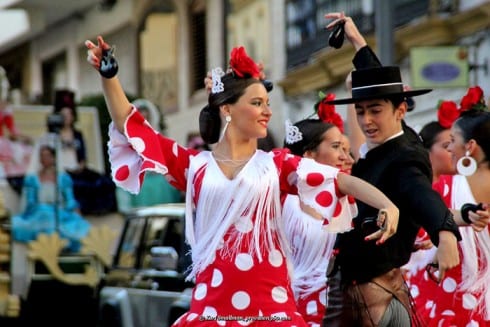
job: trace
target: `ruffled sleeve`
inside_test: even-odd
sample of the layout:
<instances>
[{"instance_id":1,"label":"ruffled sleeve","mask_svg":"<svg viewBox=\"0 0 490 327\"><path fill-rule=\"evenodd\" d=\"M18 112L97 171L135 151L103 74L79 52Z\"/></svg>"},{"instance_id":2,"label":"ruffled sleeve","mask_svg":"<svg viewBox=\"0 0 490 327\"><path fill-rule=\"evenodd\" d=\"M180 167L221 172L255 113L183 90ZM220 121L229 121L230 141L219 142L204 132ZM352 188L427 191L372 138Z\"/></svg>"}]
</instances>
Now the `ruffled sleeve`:
<instances>
[{"instance_id":1,"label":"ruffled sleeve","mask_svg":"<svg viewBox=\"0 0 490 327\"><path fill-rule=\"evenodd\" d=\"M174 140L165 137L155 130L151 126L134 107L125 123L124 130L124 134L119 133L112 122L109 127L109 160L111 164L111 172L114 182L120 187L134 194L139 193L144 177L145 171L153 171L164 175L171 185L182 191L185 190L187 169L189 165L190 157L196 154L196 153L178 145Z\"/></svg>"},{"instance_id":2,"label":"ruffled sleeve","mask_svg":"<svg viewBox=\"0 0 490 327\"><path fill-rule=\"evenodd\" d=\"M298 194L302 202L311 208L324 219L323 224L324 228L330 232L345 232L353 229L352 220L357 214L357 207L353 198L340 192L337 182L337 175L340 169L330 166L321 164L311 159L295 156L291 154L286 150L274 150L275 163L279 167L281 191L292 194Z\"/></svg>"}]
</instances>

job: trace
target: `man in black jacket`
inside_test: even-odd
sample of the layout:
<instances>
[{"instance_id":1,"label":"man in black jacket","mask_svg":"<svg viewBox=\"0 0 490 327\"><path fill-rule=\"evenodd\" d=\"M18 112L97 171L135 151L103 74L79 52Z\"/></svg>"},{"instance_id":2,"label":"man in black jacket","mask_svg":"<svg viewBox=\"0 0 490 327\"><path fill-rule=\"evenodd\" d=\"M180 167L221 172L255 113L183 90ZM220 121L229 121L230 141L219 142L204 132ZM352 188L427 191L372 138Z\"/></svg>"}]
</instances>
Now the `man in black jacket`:
<instances>
[{"instance_id":1,"label":"man in black jacket","mask_svg":"<svg viewBox=\"0 0 490 327\"><path fill-rule=\"evenodd\" d=\"M337 244L338 254L334 262L340 273L342 294L340 299L332 296L327 303L327 314L324 321L325 326L412 326L415 321L408 289L404 282L400 268L409 260L417 232L421 226L425 229L438 249L436 255L440 279L446 271L459 263L457 242L461 237L453 216L440 197L431 187L432 171L427 153L403 121L407 108L406 98L428 93L432 90L420 90L404 91L399 67L382 67L349 17L338 14L328 14L326 18L335 18L344 22L346 35L356 48L357 52L353 62L356 70L352 72L352 98L331 101L330 104L355 104L358 127L363 134L365 142L359 149L358 159L353 168L352 174L365 180L376 186L396 204L400 211L400 215L397 233L382 245L363 239L377 227L375 221L376 209L358 201L359 215L354 221L355 227L352 231L338 235Z\"/></svg>"}]
</instances>

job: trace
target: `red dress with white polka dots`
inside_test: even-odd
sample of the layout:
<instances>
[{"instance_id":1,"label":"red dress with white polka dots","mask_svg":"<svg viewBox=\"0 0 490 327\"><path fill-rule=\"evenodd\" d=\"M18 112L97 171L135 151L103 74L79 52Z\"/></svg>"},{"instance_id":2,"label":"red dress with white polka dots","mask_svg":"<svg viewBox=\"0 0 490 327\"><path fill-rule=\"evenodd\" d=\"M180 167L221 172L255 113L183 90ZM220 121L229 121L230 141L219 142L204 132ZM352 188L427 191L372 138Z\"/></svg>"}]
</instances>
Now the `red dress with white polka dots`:
<instances>
[{"instance_id":1,"label":"red dress with white polka dots","mask_svg":"<svg viewBox=\"0 0 490 327\"><path fill-rule=\"evenodd\" d=\"M280 202L280 193L299 194L307 204L323 216L325 225L351 226L335 215L342 211L341 205L337 200L336 177L338 170L332 167L321 165L312 160L290 155L285 149L268 153L258 150L237 175L231 180L223 175L211 153L207 151L197 153L184 148L153 130L134 108L125 125L125 135L120 134L111 125L109 151L114 181L120 186L132 192L138 192L146 170L164 173L171 184L186 192L186 239L191 247L193 265L188 278L195 281L190 310L175 322L174 326L244 326L258 324L262 325L307 326L297 310L293 295L288 265L289 247L284 235Z\"/></svg>"},{"instance_id":2,"label":"red dress with white polka dots","mask_svg":"<svg viewBox=\"0 0 490 327\"><path fill-rule=\"evenodd\" d=\"M481 232L475 232L470 226L463 226L459 228L462 238L458 245L460 264L451 270L446 271L444 278L439 285L428 278L426 272L420 271L418 275L419 280L413 281L412 292L420 315L428 327L450 327L454 326L475 327L490 326L490 291L489 286L490 272L488 264L490 257L490 236L488 228ZM440 193L449 208L459 208L465 203L476 203L465 176L456 175L454 176L442 176L434 185L434 189ZM413 293L413 286L417 288Z\"/></svg>"},{"instance_id":3,"label":"red dress with white polka dots","mask_svg":"<svg viewBox=\"0 0 490 327\"><path fill-rule=\"evenodd\" d=\"M298 309L307 323L311 327L321 327L326 310L327 278L327 269L334 247L337 234L337 230L329 230L328 225L322 227L322 222L314 218L302 210L299 197L295 195L287 195L283 204L283 216L286 236L291 246L291 259L294 270L292 285L294 294ZM348 195L343 195L338 192L338 200L342 205L342 210L338 216L357 217L357 207L354 199ZM349 229L347 225L338 231Z\"/></svg>"}]
</instances>

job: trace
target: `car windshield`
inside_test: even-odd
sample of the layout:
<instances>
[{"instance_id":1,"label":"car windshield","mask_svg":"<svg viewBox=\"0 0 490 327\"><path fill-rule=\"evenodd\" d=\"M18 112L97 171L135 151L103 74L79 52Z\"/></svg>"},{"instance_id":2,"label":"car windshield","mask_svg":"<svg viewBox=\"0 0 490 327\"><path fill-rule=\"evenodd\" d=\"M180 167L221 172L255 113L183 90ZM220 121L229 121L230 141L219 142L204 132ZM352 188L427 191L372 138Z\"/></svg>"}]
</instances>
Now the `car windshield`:
<instances>
[{"instance_id":1,"label":"car windshield","mask_svg":"<svg viewBox=\"0 0 490 327\"><path fill-rule=\"evenodd\" d=\"M151 269L151 249L154 247L160 247L164 246L173 247L180 254L183 242L183 227L181 221L183 217L169 216L150 216L148 217L135 217L128 220L120 245L120 251L115 265L121 268Z\"/></svg>"}]
</instances>

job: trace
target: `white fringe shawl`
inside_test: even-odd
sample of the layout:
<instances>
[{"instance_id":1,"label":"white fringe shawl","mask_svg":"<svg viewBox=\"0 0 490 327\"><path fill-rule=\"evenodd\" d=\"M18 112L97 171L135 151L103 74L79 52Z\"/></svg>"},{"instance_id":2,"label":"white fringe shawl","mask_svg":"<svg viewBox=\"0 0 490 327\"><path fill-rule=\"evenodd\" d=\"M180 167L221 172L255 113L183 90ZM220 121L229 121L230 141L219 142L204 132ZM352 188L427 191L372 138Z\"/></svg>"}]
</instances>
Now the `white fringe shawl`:
<instances>
[{"instance_id":1,"label":"white fringe shawl","mask_svg":"<svg viewBox=\"0 0 490 327\"><path fill-rule=\"evenodd\" d=\"M326 272L336 239L336 233L329 233L322 228L322 221L316 219L301 210L299 197L295 195L288 195L283 205L283 217L286 236L290 243L292 253L291 258L294 268L294 275L292 284L295 298L304 298L326 286L327 279Z\"/></svg>"},{"instance_id":2,"label":"white fringe shawl","mask_svg":"<svg viewBox=\"0 0 490 327\"><path fill-rule=\"evenodd\" d=\"M459 291L481 292L481 297L479 298L477 310L485 317L485 320L490 320L490 289L489 285L490 277L490 237L488 227L480 232L476 232L469 226L459 227L462 239L459 243L462 253L463 258L462 263L462 282L458 287ZM453 182L451 198L451 208L460 208L465 203L476 203L468 183L466 177L456 174L453 178Z\"/></svg>"},{"instance_id":3,"label":"white fringe shawl","mask_svg":"<svg viewBox=\"0 0 490 327\"><path fill-rule=\"evenodd\" d=\"M274 240L278 240L281 248L277 249L287 257L288 247L281 224L281 210L279 197L280 193L278 171L270 154L258 150L233 180L229 180L221 171L210 152L204 151L191 159L187 180L186 207L186 237L191 247L192 259L193 263L187 280L192 280L210 264L214 261L217 249L221 249L223 256L231 258L236 256L245 234L235 230L235 234L231 236L232 244L223 244L223 238L233 224L245 219L253 222L251 242L248 246L250 255L262 262L264 254L275 248ZM194 182L198 174L204 174L198 199L194 202L195 193Z\"/></svg>"}]
</instances>

